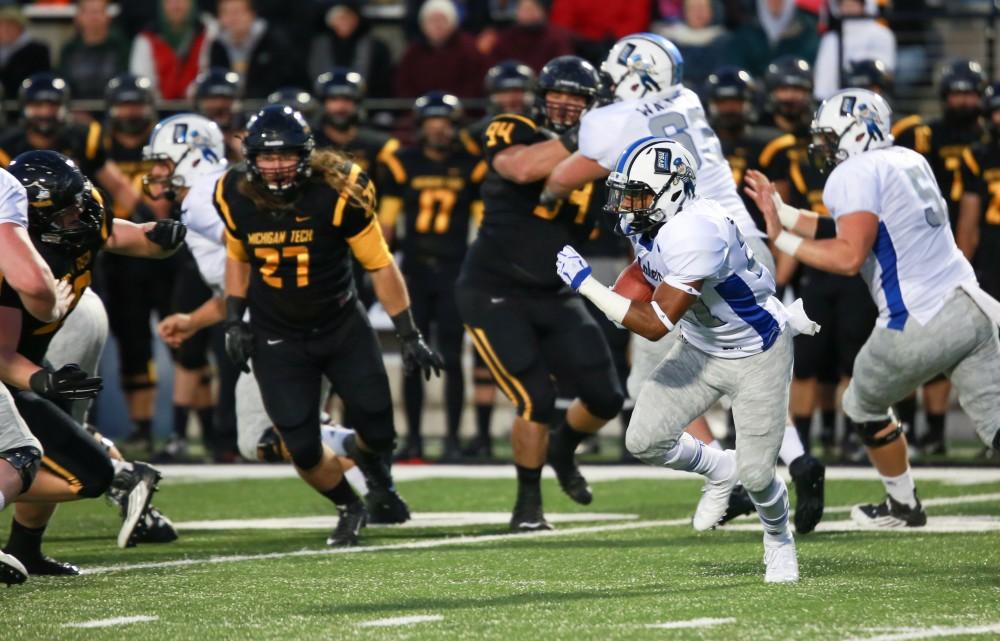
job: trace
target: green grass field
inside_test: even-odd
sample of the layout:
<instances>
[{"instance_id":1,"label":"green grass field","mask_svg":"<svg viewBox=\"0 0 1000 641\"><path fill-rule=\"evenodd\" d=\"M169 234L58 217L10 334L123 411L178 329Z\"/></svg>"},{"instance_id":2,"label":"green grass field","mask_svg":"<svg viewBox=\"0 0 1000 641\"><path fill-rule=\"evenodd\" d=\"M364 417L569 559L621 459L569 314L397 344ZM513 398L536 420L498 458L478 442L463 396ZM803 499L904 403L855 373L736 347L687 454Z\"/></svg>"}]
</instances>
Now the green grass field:
<instances>
[{"instance_id":1,"label":"green grass field","mask_svg":"<svg viewBox=\"0 0 1000 641\"><path fill-rule=\"evenodd\" d=\"M178 543L120 551L113 545L118 523L115 513L100 500L61 506L48 534L46 552L92 571L85 576L65 579L32 578L27 584L0 591L0 639L141 639L145 640L300 639L539 639L795 640L1000 639L1000 501L966 499L928 509L956 532L819 531L797 538L802 581L792 586L764 585L760 533L743 527L696 534L687 524L701 484L695 480L629 480L595 482L596 502L582 509L561 495L553 480L544 481L549 515L590 512L635 515L631 520L565 522L550 536L508 536L503 525L367 529L363 547L331 554L324 545L327 529L229 530L184 530ZM176 522L329 515L332 508L295 479L164 482L154 502ZM415 512L508 512L512 499L512 480L436 478L399 483ZM1000 493L1000 471L985 483L918 482L923 500ZM880 483L870 480L829 480L828 507L837 508L881 497ZM121 617L146 617L144 621L99 628L66 626ZM832 509L827 522L846 519L847 511ZM982 526L976 533L958 516ZM0 531L5 541L10 510Z\"/></svg>"}]
</instances>

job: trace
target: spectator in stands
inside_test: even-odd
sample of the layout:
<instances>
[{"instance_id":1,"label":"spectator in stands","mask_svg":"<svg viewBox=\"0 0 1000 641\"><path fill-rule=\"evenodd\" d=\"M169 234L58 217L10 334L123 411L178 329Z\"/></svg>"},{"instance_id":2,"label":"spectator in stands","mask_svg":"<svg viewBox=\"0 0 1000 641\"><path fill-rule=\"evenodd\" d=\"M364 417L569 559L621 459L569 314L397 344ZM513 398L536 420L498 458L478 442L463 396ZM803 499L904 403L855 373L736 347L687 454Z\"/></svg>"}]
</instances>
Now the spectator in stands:
<instances>
[{"instance_id":1,"label":"spectator in stands","mask_svg":"<svg viewBox=\"0 0 1000 641\"><path fill-rule=\"evenodd\" d=\"M756 77L761 77L767 69L768 64L779 57L790 56L803 59L812 64L815 59L819 40L816 17L798 8L795 0L757 0L757 19L744 25L737 30L731 42L730 63L743 68Z\"/></svg>"},{"instance_id":2,"label":"spectator in stands","mask_svg":"<svg viewBox=\"0 0 1000 641\"><path fill-rule=\"evenodd\" d=\"M133 74L150 78L153 82L160 97L165 100L187 99L188 88L197 76L206 38L206 34L193 0L159 0L159 17L152 27L140 32L134 41L130 61L130 70Z\"/></svg>"},{"instance_id":3,"label":"spectator in stands","mask_svg":"<svg viewBox=\"0 0 1000 641\"><path fill-rule=\"evenodd\" d=\"M102 99L109 80L128 68L130 45L123 35L111 26L111 17L108 10L109 0L80 0L77 5L77 12L74 20L76 33L63 47L59 59L59 73L67 81L75 98Z\"/></svg>"},{"instance_id":4,"label":"spectator in stands","mask_svg":"<svg viewBox=\"0 0 1000 641\"><path fill-rule=\"evenodd\" d=\"M361 14L361 0L335 0L325 12L325 29L313 37L310 45L308 69L310 78L315 78L335 67L352 69L370 81L368 85L368 95L375 98L389 97L392 92L391 74L392 60L390 51L386 43L371 33L371 23Z\"/></svg>"},{"instance_id":5,"label":"spectator in stands","mask_svg":"<svg viewBox=\"0 0 1000 641\"><path fill-rule=\"evenodd\" d=\"M5 2L0 8L0 77L3 85L4 95L11 97L17 96L22 82L35 73L49 70L51 66L49 49L47 45L32 38L26 30L26 20L21 8L13 2ZM476 80L481 81L481 77Z\"/></svg>"},{"instance_id":6,"label":"spectator in stands","mask_svg":"<svg viewBox=\"0 0 1000 641\"><path fill-rule=\"evenodd\" d=\"M396 75L396 94L401 97L415 97L434 90L447 92L463 98L482 96L482 82L487 66L484 58L477 48L473 37L458 30L458 15L454 4L449 0L428 0L421 8L419 15L422 36L411 43L402 56Z\"/></svg>"},{"instance_id":7,"label":"spectator in stands","mask_svg":"<svg viewBox=\"0 0 1000 641\"><path fill-rule=\"evenodd\" d=\"M894 72L896 64L896 39L891 30L876 20L877 11L876 0L830 0L830 10L834 23L821 39L814 69L815 75L815 96L820 99L826 99L840 88L840 67L854 61L866 59L877 59L883 62L890 73ZM843 35L843 51L841 51L841 31Z\"/></svg>"},{"instance_id":8,"label":"spectator in stands","mask_svg":"<svg viewBox=\"0 0 1000 641\"><path fill-rule=\"evenodd\" d=\"M308 83L301 64L295 59L291 47L282 35L275 31L266 20L257 16L252 0L219 0L217 13L219 30L208 46L208 66L228 69L237 73L245 80L243 95L249 98L264 98L284 85Z\"/></svg>"},{"instance_id":9,"label":"spectator in stands","mask_svg":"<svg viewBox=\"0 0 1000 641\"><path fill-rule=\"evenodd\" d=\"M548 20L549 0L520 0L517 4L514 24L499 33L496 45L489 54L496 60L518 59L538 72L550 60L559 56L572 54L574 52L571 33L559 26L550 24Z\"/></svg>"},{"instance_id":10,"label":"spectator in stands","mask_svg":"<svg viewBox=\"0 0 1000 641\"><path fill-rule=\"evenodd\" d=\"M611 45L618 39L632 33L648 31L652 14L652 0L629 0L625 2L610 0L553 0L550 18L552 23L566 28L577 36L576 48L579 54L589 60L599 62L603 59Z\"/></svg>"},{"instance_id":11,"label":"spectator in stands","mask_svg":"<svg viewBox=\"0 0 1000 641\"><path fill-rule=\"evenodd\" d=\"M684 62L684 83L698 91L709 75L716 69L726 63L730 45L731 36L715 19L712 0L684 0L684 21L670 24L658 24L653 29L673 42L681 52Z\"/></svg>"}]
</instances>

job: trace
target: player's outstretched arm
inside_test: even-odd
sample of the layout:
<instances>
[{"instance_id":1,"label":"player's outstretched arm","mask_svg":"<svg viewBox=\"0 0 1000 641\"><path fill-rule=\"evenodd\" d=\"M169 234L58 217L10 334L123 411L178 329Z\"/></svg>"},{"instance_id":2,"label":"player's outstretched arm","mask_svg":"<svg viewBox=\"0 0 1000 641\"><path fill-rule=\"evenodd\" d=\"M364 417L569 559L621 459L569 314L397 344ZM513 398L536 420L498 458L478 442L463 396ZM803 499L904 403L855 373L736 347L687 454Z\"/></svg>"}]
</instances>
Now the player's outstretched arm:
<instances>
[{"instance_id":1,"label":"player's outstretched arm","mask_svg":"<svg viewBox=\"0 0 1000 641\"><path fill-rule=\"evenodd\" d=\"M224 299L217 295L207 301L190 313L174 313L163 319L157 326L157 332L167 345L176 349L198 331L224 321L226 317L226 311Z\"/></svg>"},{"instance_id":2,"label":"player's outstretched arm","mask_svg":"<svg viewBox=\"0 0 1000 641\"><path fill-rule=\"evenodd\" d=\"M44 322L51 322L62 316L66 310L58 306L53 273L34 247L25 229L16 224L0 224L0 245L3 249L0 253L0 271L3 275L4 284L17 292L26 310L33 316Z\"/></svg>"},{"instance_id":3,"label":"player's outstretched arm","mask_svg":"<svg viewBox=\"0 0 1000 641\"><path fill-rule=\"evenodd\" d=\"M502 177L515 183L524 184L533 183L544 179L549 175L559 162L569 157L569 152L559 138L529 145L515 145L505 149L494 156L492 162L492 166Z\"/></svg>"},{"instance_id":4,"label":"player's outstretched arm","mask_svg":"<svg viewBox=\"0 0 1000 641\"><path fill-rule=\"evenodd\" d=\"M955 239L959 248L968 260L972 260L980 241L981 198L977 193L965 192L960 202L960 212L956 226Z\"/></svg>"},{"instance_id":5,"label":"player's outstretched arm","mask_svg":"<svg viewBox=\"0 0 1000 641\"><path fill-rule=\"evenodd\" d=\"M543 193L542 200L556 200L566 198L569 194L591 182L607 177L610 172L594 160L583 155L576 150L573 154L563 160L553 169L546 182Z\"/></svg>"},{"instance_id":6,"label":"player's outstretched arm","mask_svg":"<svg viewBox=\"0 0 1000 641\"><path fill-rule=\"evenodd\" d=\"M113 231L106 243L105 249L113 253L146 258L165 258L176 252L183 242L187 229L182 223L170 219L138 224L122 219L114 221Z\"/></svg>"},{"instance_id":7,"label":"player's outstretched arm","mask_svg":"<svg viewBox=\"0 0 1000 641\"><path fill-rule=\"evenodd\" d=\"M796 208L784 203L775 185L761 172L752 169L747 171L745 178L746 186L744 190L754 201L765 216L765 220L778 223L782 227L803 238L833 238L836 234L836 225L831 218L818 216L815 212Z\"/></svg>"}]
</instances>

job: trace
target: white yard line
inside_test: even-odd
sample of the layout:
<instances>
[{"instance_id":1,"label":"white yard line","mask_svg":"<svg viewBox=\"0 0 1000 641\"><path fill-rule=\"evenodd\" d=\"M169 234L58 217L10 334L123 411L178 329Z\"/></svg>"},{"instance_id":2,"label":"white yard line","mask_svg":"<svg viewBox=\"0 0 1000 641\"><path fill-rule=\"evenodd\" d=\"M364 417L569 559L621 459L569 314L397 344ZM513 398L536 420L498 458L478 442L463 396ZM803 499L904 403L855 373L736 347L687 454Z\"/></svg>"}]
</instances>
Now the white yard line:
<instances>
[{"instance_id":1,"label":"white yard line","mask_svg":"<svg viewBox=\"0 0 1000 641\"><path fill-rule=\"evenodd\" d=\"M815 531L820 533L841 532L880 532L906 534L946 533L953 534L962 534L1000 531L1000 518L984 516L947 516L941 517L929 516L926 525L921 527L904 527L892 528L873 526L863 526L851 520L824 520L817 525ZM723 529L731 531L761 531L761 524L756 520L726 524Z\"/></svg>"},{"instance_id":2,"label":"white yard line","mask_svg":"<svg viewBox=\"0 0 1000 641\"><path fill-rule=\"evenodd\" d=\"M136 616L130 616L96 620L77 623L68 623L63 625L64 628L100 628L131 624L136 623L157 621L160 617L156 616L138 615Z\"/></svg>"},{"instance_id":3,"label":"white yard line","mask_svg":"<svg viewBox=\"0 0 1000 641\"><path fill-rule=\"evenodd\" d=\"M444 619L443 615L412 615L410 616L394 617L363 622L358 624L359 627L387 627L413 625L419 623L436 622Z\"/></svg>"},{"instance_id":4,"label":"white yard line","mask_svg":"<svg viewBox=\"0 0 1000 641\"><path fill-rule=\"evenodd\" d=\"M986 625L962 627L940 627L936 626L917 630L910 630L871 637L860 637L847 639L843 641L905 641L943 637L978 635L994 633L1000 633L1000 622Z\"/></svg>"},{"instance_id":5,"label":"white yard line","mask_svg":"<svg viewBox=\"0 0 1000 641\"><path fill-rule=\"evenodd\" d=\"M683 621L676 621L645 625L644 628L659 629L673 629L702 628L733 623L737 620L734 618L700 618L698 619Z\"/></svg>"},{"instance_id":6,"label":"white yard line","mask_svg":"<svg viewBox=\"0 0 1000 641\"><path fill-rule=\"evenodd\" d=\"M102 566L82 569L81 574L88 575L114 573L126 571L195 566L299 557L322 556L342 554L358 554L387 551L424 549L492 542L514 541L538 538L548 538L587 534L688 525L691 518L646 521L581 527L547 531L473 536L459 536L397 544L318 549L306 549L290 552L216 556L203 558Z\"/></svg>"},{"instance_id":7,"label":"white yard line","mask_svg":"<svg viewBox=\"0 0 1000 641\"><path fill-rule=\"evenodd\" d=\"M249 519L231 519L178 522L174 524L176 528L182 530L278 530L301 529L332 529L337 525L338 517L335 513L330 515ZM510 521L510 512L414 512L410 520L401 525L372 525L368 527L400 529L438 527L465 527L483 525L503 525ZM550 513L545 515L550 523L573 523L611 521L633 521L639 519L637 514L580 512L582 513Z\"/></svg>"}]
</instances>

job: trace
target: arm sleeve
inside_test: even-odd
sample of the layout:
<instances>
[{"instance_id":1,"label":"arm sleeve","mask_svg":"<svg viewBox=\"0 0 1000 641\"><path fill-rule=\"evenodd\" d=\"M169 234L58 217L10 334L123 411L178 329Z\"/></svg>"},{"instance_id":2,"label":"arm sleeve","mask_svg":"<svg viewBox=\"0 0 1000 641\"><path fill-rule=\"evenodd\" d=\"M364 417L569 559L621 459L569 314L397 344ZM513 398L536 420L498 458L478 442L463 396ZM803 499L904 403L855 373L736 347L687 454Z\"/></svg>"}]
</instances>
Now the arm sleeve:
<instances>
[{"instance_id":1,"label":"arm sleeve","mask_svg":"<svg viewBox=\"0 0 1000 641\"><path fill-rule=\"evenodd\" d=\"M28 224L27 209L27 196L24 187L10 174L5 170L0 170L0 224L5 223L15 224L26 229Z\"/></svg>"},{"instance_id":2,"label":"arm sleeve","mask_svg":"<svg viewBox=\"0 0 1000 641\"><path fill-rule=\"evenodd\" d=\"M501 114L493 119L486 128L483 138L484 144L484 154L488 162L492 163L493 158L502 151L510 147L520 145L528 145L537 141L538 126L527 117L511 114Z\"/></svg>"},{"instance_id":3,"label":"arm sleeve","mask_svg":"<svg viewBox=\"0 0 1000 641\"><path fill-rule=\"evenodd\" d=\"M182 202L181 220L187 226L188 230L196 233L207 239L216 240L216 245L223 236L224 224L213 202L214 192L216 185L215 181L210 179L197 181Z\"/></svg>"}]
</instances>

